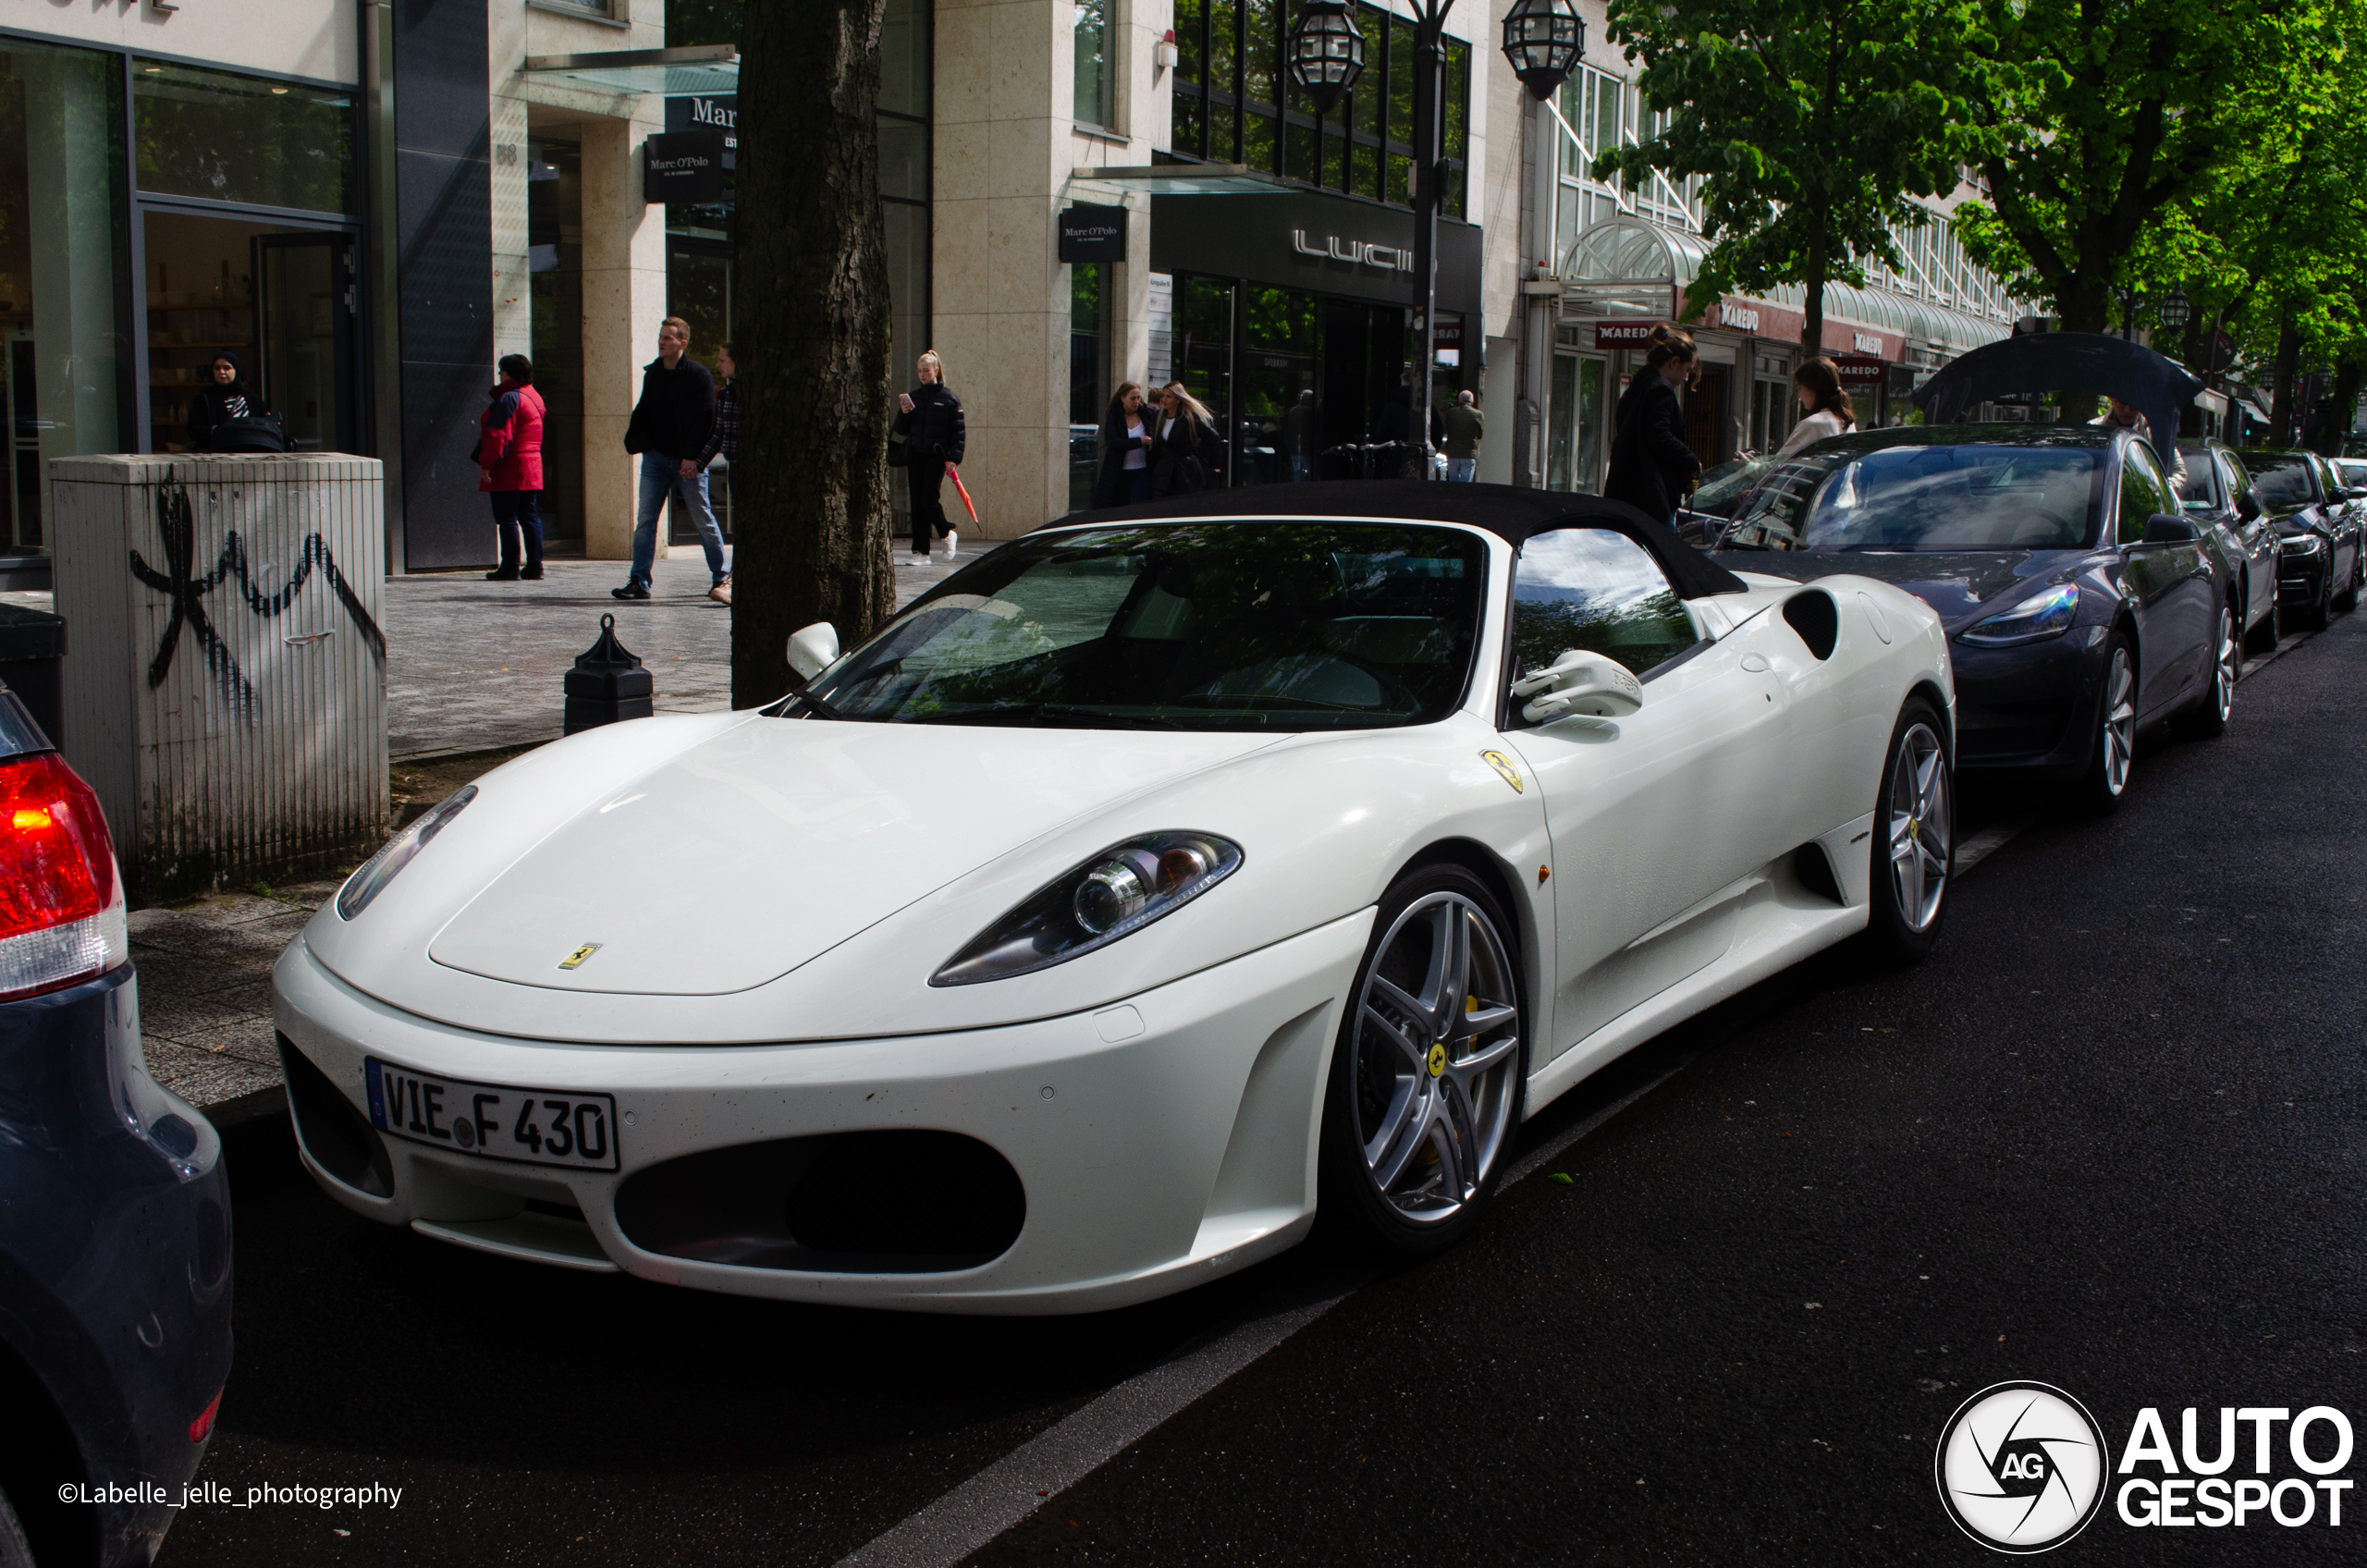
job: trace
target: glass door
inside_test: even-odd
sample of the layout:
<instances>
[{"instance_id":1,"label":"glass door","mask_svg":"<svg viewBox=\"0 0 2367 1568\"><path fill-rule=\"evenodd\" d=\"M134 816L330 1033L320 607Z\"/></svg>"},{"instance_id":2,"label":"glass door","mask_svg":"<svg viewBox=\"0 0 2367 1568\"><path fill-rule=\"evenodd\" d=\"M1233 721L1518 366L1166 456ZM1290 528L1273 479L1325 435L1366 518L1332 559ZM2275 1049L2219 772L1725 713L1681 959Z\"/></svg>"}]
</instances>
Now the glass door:
<instances>
[{"instance_id":1,"label":"glass door","mask_svg":"<svg viewBox=\"0 0 2367 1568\"><path fill-rule=\"evenodd\" d=\"M342 233L286 233L257 236L251 240L255 299L258 368L264 403L279 415L290 450L300 452L350 452L356 449L354 239Z\"/></svg>"}]
</instances>

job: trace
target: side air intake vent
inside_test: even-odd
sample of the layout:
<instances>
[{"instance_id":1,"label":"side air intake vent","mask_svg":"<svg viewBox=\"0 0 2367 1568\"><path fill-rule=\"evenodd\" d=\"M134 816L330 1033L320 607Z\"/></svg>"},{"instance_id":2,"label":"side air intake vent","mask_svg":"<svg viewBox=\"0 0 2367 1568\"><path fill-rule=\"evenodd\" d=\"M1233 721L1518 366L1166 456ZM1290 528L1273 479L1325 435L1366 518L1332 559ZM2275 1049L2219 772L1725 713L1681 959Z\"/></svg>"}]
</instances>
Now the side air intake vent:
<instances>
[{"instance_id":1,"label":"side air intake vent","mask_svg":"<svg viewBox=\"0 0 2367 1568\"><path fill-rule=\"evenodd\" d=\"M1838 618L1836 606L1831 597L1821 590L1811 590L1794 595L1782 606L1782 614L1818 661L1830 658L1837 638Z\"/></svg>"}]
</instances>

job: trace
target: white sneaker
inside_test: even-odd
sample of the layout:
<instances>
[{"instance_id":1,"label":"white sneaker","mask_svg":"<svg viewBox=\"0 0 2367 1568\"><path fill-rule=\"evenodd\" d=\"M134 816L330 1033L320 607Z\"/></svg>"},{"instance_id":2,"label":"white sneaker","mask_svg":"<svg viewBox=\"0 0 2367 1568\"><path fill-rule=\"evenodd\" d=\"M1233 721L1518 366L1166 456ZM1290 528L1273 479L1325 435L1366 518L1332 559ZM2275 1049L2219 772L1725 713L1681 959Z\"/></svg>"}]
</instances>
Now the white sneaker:
<instances>
[{"instance_id":1,"label":"white sneaker","mask_svg":"<svg viewBox=\"0 0 2367 1568\"><path fill-rule=\"evenodd\" d=\"M909 567L923 567L929 564L931 557L926 555L910 555L900 563Z\"/></svg>"},{"instance_id":2,"label":"white sneaker","mask_svg":"<svg viewBox=\"0 0 2367 1568\"><path fill-rule=\"evenodd\" d=\"M958 533L950 529L945 537L944 558L949 561L953 560L956 557L958 546Z\"/></svg>"}]
</instances>

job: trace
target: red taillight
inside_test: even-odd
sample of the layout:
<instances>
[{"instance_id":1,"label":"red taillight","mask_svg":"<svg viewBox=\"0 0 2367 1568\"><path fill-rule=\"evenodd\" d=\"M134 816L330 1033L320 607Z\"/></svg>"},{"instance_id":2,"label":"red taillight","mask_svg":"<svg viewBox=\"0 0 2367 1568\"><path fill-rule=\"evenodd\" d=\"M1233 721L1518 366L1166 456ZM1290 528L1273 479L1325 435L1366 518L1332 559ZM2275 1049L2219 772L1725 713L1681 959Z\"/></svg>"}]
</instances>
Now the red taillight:
<instances>
[{"instance_id":1,"label":"red taillight","mask_svg":"<svg viewBox=\"0 0 2367 1568\"><path fill-rule=\"evenodd\" d=\"M94 794L55 753L43 753L0 762L0 997L31 994L88 979L122 962L125 950L123 907L108 831Z\"/></svg>"},{"instance_id":2,"label":"red taillight","mask_svg":"<svg viewBox=\"0 0 2367 1568\"><path fill-rule=\"evenodd\" d=\"M223 1394L223 1390L218 1390L213 1399L189 1427L189 1439L193 1443L202 1442L206 1439L214 1427Z\"/></svg>"}]
</instances>

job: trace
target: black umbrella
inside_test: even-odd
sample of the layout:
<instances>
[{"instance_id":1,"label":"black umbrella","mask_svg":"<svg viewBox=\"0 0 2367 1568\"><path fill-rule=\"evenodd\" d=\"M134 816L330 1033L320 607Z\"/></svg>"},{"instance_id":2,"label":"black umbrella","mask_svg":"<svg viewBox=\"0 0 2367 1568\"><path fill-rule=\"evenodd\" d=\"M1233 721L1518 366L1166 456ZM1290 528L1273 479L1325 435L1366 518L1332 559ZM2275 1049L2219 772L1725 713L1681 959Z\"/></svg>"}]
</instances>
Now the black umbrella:
<instances>
[{"instance_id":1,"label":"black umbrella","mask_svg":"<svg viewBox=\"0 0 2367 1568\"><path fill-rule=\"evenodd\" d=\"M2205 385L2175 361L2140 344L2100 334L2053 332L2004 339L1971 350L1947 364L1912 395L1932 424L1956 423L1967 407L2011 394L2048 394L2059 390L2110 396L2140 410L2162 442L2176 442L2181 411Z\"/></svg>"}]
</instances>

